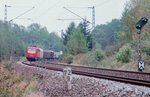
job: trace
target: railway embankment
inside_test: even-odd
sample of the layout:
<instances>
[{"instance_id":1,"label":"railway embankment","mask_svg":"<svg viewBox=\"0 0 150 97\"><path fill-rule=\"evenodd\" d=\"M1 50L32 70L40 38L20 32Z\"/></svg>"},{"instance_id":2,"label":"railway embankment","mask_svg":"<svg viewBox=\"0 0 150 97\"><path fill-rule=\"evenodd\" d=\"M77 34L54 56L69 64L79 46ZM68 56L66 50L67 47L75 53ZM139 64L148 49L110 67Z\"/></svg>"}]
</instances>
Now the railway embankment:
<instances>
[{"instance_id":1,"label":"railway embankment","mask_svg":"<svg viewBox=\"0 0 150 97\"><path fill-rule=\"evenodd\" d=\"M33 67L24 65L20 62L14 65L14 67L15 71L23 75L23 76L35 78L38 82L38 91L43 93L44 95L44 97L79 97L120 97L124 96L135 97L149 97L150 95L150 88L147 87L134 85L123 83L101 79L79 75L72 74L71 86L71 90L67 90L63 76L63 73L58 71L48 70L36 67Z\"/></svg>"},{"instance_id":2,"label":"railway embankment","mask_svg":"<svg viewBox=\"0 0 150 97\"><path fill-rule=\"evenodd\" d=\"M13 62L6 62L4 63L0 63L0 97L42 97L42 92L38 92L37 90L38 88L38 84L37 80L31 77L29 78L24 77L23 75L18 72L16 72L14 68L16 67L11 68L13 67L10 66L16 66L16 64L10 64Z\"/></svg>"}]
</instances>

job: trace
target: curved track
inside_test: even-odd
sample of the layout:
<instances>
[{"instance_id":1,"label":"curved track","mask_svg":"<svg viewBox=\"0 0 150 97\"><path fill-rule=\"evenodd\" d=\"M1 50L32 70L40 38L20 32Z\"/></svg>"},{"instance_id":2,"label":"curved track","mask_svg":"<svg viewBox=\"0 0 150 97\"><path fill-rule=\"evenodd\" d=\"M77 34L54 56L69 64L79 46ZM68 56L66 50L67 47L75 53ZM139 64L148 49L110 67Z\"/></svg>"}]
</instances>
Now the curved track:
<instances>
[{"instance_id":1,"label":"curved track","mask_svg":"<svg viewBox=\"0 0 150 97\"><path fill-rule=\"evenodd\" d=\"M71 67L73 75L74 74L83 75L93 77L107 79L117 81L133 84L149 87L150 87L150 73L137 72L129 71L116 70L108 69L95 68L79 66L74 66L66 64L51 62L40 62L32 63L26 61L22 62L22 63L29 66L34 66L47 69L51 70L62 71L66 67Z\"/></svg>"}]
</instances>

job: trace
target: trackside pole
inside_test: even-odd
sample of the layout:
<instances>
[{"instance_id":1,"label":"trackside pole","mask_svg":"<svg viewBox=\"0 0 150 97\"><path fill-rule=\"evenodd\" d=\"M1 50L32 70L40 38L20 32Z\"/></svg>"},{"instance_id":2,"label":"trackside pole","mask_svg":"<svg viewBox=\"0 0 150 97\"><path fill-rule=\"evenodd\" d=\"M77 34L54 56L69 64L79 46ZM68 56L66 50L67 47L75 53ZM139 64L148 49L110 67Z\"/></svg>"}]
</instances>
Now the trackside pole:
<instances>
[{"instance_id":1,"label":"trackside pole","mask_svg":"<svg viewBox=\"0 0 150 97\"><path fill-rule=\"evenodd\" d=\"M141 35L141 31L140 29L137 33L139 37L138 36L139 40L138 51L139 58L138 59L138 69L139 71L143 71L144 69L144 60L142 59L141 50L141 43L140 39L141 41L140 33Z\"/></svg>"},{"instance_id":2,"label":"trackside pole","mask_svg":"<svg viewBox=\"0 0 150 97\"><path fill-rule=\"evenodd\" d=\"M143 71L144 69L144 60L142 59L141 52L141 41L140 41L141 39L140 35L141 37L141 31L144 26L148 21L148 18L144 17L143 17L136 23L135 27L136 27L139 40L139 41L138 45L139 43L138 48L138 52L139 56L138 63L138 69L139 71Z\"/></svg>"}]
</instances>

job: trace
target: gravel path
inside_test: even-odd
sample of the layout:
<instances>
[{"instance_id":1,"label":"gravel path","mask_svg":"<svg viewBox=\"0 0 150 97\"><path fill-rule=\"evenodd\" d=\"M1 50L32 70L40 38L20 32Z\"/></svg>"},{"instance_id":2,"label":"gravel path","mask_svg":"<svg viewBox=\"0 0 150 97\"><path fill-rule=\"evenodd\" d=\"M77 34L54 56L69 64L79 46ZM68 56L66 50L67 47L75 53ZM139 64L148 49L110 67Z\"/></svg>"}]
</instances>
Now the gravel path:
<instances>
[{"instance_id":1,"label":"gravel path","mask_svg":"<svg viewBox=\"0 0 150 97\"><path fill-rule=\"evenodd\" d=\"M45 97L150 97L150 88L146 87L132 85L123 83L117 82L101 79L89 77L78 75L72 75L72 80L71 82L72 86L71 90L67 90L64 78L63 77L63 73L61 72L48 70L36 68L37 67L31 67L23 65L19 62L17 64L13 65L13 69L14 68L16 72L23 74L25 76L33 77L34 76L38 77L39 83L39 91L44 93Z\"/></svg>"}]
</instances>

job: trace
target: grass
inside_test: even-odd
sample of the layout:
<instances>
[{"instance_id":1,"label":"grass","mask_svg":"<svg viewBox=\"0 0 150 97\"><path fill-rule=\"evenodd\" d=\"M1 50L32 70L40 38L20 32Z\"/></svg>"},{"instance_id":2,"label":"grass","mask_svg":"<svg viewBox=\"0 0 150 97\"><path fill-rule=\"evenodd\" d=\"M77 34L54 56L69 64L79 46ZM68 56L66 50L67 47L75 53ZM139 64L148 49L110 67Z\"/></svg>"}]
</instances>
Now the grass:
<instances>
[{"instance_id":1,"label":"grass","mask_svg":"<svg viewBox=\"0 0 150 97\"><path fill-rule=\"evenodd\" d=\"M29 79L27 80L24 76L17 74L14 72L13 71L11 67L10 62L6 62L4 63L3 61L3 64L7 64L5 65L0 64L0 97L22 97L22 96L30 93L33 92L37 91L37 84L38 84L36 80L32 78L31 77L29 81Z\"/></svg>"},{"instance_id":2,"label":"grass","mask_svg":"<svg viewBox=\"0 0 150 97\"><path fill-rule=\"evenodd\" d=\"M103 60L99 63L98 67L102 68L106 68L120 70L126 70L133 71L137 70L136 67L136 62L133 61L135 60L130 60L130 62L129 63L125 63L119 62L112 56L110 57L108 57Z\"/></svg>"},{"instance_id":3,"label":"grass","mask_svg":"<svg viewBox=\"0 0 150 97\"><path fill-rule=\"evenodd\" d=\"M73 63L77 64L81 64L87 66L97 67L98 62L96 61L92 52L89 52L85 54L80 54L74 57Z\"/></svg>"},{"instance_id":4,"label":"grass","mask_svg":"<svg viewBox=\"0 0 150 97\"><path fill-rule=\"evenodd\" d=\"M25 90L25 94L29 94L33 92L37 92L38 90L37 84L38 84L36 80L34 80L30 82L28 86Z\"/></svg>"},{"instance_id":5,"label":"grass","mask_svg":"<svg viewBox=\"0 0 150 97\"><path fill-rule=\"evenodd\" d=\"M105 56L104 59L103 58L100 62L96 61L92 52L89 52L85 54L80 54L75 56L73 62L75 64L81 64L85 66L89 66L101 68L115 69L120 70L136 71L138 70L137 63L136 59L132 59L131 57L131 60L127 63L118 62L115 57L115 55L112 55L108 57L109 56ZM149 56L143 55L145 62L145 68L144 72L150 72L150 59L149 61L150 57Z\"/></svg>"}]
</instances>

